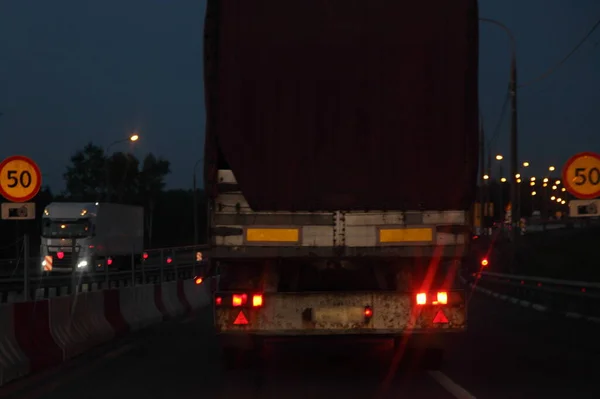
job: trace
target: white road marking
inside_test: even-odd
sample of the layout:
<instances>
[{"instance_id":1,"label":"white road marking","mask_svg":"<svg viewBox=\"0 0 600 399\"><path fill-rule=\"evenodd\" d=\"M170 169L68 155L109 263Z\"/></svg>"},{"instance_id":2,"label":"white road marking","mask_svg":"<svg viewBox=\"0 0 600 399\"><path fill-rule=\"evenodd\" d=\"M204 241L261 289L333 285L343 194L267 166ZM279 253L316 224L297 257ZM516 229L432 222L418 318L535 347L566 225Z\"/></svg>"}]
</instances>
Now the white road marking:
<instances>
[{"instance_id":1,"label":"white road marking","mask_svg":"<svg viewBox=\"0 0 600 399\"><path fill-rule=\"evenodd\" d=\"M431 370L427 373L437 382L448 392L453 396L458 399L476 399L476 397L471 394L465 389L450 379L450 378L440 371L435 370Z\"/></svg>"}]
</instances>

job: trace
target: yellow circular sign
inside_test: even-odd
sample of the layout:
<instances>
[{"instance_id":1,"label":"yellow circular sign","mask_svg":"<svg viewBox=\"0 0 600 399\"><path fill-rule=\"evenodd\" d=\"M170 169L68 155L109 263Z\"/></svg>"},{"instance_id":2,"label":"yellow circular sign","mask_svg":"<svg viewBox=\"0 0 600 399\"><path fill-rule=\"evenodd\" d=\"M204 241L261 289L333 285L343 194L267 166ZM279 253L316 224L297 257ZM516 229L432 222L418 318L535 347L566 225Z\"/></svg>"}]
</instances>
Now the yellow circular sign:
<instances>
[{"instance_id":1,"label":"yellow circular sign","mask_svg":"<svg viewBox=\"0 0 600 399\"><path fill-rule=\"evenodd\" d=\"M39 192L42 181L40 169L34 161L27 157L23 156L10 156L0 163L0 194L8 200L14 202L25 202L30 200Z\"/></svg>"},{"instance_id":2,"label":"yellow circular sign","mask_svg":"<svg viewBox=\"0 0 600 399\"><path fill-rule=\"evenodd\" d=\"M592 199L600 196L600 155L589 152L583 152L572 157L568 160L563 168L562 177L565 187L568 192L581 199Z\"/></svg>"}]
</instances>

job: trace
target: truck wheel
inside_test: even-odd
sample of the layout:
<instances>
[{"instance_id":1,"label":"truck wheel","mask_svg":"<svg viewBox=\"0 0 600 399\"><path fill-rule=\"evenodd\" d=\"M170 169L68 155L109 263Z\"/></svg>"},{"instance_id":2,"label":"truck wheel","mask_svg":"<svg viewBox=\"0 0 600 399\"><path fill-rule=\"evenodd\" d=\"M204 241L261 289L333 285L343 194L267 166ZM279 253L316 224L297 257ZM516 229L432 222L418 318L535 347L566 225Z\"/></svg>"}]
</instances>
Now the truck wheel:
<instances>
[{"instance_id":1,"label":"truck wheel","mask_svg":"<svg viewBox=\"0 0 600 399\"><path fill-rule=\"evenodd\" d=\"M417 362L422 367L428 370L436 370L440 368L443 362L444 356L444 337L440 334L435 334L431 335L414 335L409 337L408 341L403 341L403 337L394 337L394 350L398 350L399 347L407 342L407 353L411 354Z\"/></svg>"},{"instance_id":2,"label":"truck wheel","mask_svg":"<svg viewBox=\"0 0 600 399\"><path fill-rule=\"evenodd\" d=\"M423 367L429 370L436 370L440 369L443 363L444 355L444 350L441 348L428 348L424 350L423 359Z\"/></svg>"},{"instance_id":3,"label":"truck wheel","mask_svg":"<svg viewBox=\"0 0 600 399\"><path fill-rule=\"evenodd\" d=\"M225 368L230 370L244 368L253 367L259 363L262 358L263 350L262 340L252 339L247 341L242 345L221 344L223 364Z\"/></svg>"}]
</instances>

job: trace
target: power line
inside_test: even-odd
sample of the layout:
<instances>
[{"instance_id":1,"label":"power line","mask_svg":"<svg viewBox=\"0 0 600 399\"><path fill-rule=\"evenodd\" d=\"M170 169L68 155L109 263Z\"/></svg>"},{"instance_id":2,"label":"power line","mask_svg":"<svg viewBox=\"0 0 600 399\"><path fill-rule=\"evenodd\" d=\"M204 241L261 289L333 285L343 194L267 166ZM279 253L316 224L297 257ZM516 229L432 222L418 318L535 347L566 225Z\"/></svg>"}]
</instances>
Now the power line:
<instances>
[{"instance_id":1,"label":"power line","mask_svg":"<svg viewBox=\"0 0 600 399\"><path fill-rule=\"evenodd\" d=\"M523 84L519 85L519 87L525 87L544 79L555 72L586 42L598 27L600 27L600 18L592 28L579 42L564 58L537 78L529 81Z\"/></svg>"}]
</instances>

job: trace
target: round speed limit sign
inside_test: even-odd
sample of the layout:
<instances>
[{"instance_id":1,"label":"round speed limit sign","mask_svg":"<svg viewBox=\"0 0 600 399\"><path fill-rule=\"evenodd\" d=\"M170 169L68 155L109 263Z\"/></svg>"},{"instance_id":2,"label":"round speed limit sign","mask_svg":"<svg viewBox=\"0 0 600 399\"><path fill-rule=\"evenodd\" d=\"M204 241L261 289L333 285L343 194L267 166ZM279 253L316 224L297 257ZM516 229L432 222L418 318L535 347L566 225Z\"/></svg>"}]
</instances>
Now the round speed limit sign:
<instances>
[{"instance_id":1,"label":"round speed limit sign","mask_svg":"<svg viewBox=\"0 0 600 399\"><path fill-rule=\"evenodd\" d=\"M14 202L26 202L33 198L39 191L42 183L40 170L36 163L28 157L22 156L10 156L0 163L0 194L8 200Z\"/></svg>"},{"instance_id":2,"label":"round speed limit sign","mask_svg":"<svg viewBox=\"0 0 600 399\"><path fill-rule=\"evenodd\" d=\"M562 175L566 190L579 199L593 199L600 196L600 155L590 152L584 152L575 155L568 160L563 168Z\"/></svg>"}]
</instances>

